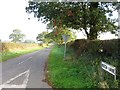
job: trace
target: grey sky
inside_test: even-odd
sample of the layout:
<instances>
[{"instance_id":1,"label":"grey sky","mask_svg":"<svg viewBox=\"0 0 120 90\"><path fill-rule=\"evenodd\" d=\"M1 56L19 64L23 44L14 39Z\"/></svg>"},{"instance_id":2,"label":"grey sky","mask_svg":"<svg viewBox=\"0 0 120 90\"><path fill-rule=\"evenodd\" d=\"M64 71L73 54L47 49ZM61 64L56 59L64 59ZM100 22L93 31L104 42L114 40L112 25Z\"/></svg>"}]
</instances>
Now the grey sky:
<instances>
[{"instance_id":1,"label":"grey sky","mask_svg":"<svg viewBox=\"0 0 120 90\"><path fill-rule=\"evenodd\" d=\"M13 29L19 29L23 32L22 33L26 35L26 36L25 40L26 39L36 40L36 37L40 32L45 31L46 31L46 25L42 23L37 21L38 20L34 18L33 15L29 15L25 12L25 8L27 5L27 0L2 0L0 4L0 12L1 10L0 18L0 24L1 22L0 29L0 39L2 39L2 41L8 41L9 39L9 35L12 33ZM112 35L108 33L109 34L102 34L100 38L101 39L109 39L114 38L114 35ZM86 38L82 35L84 34L78 33L77 34L78 38ZM116 11L114 14L114 18L118 18L118 14ZM29 16L32 19L28 20Z\"/></svg>"}]
</instances>

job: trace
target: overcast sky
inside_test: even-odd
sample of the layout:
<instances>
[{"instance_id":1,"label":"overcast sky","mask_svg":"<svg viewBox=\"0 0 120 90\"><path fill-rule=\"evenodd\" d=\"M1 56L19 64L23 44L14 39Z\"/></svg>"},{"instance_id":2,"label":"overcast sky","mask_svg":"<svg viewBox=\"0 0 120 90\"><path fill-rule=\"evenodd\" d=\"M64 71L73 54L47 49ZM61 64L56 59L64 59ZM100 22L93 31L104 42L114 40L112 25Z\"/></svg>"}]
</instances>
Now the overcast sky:
<instances>
[{"instance_id":1,"label":"overcast sky","mask_svg":"<svg viewBox=\"0 0 120 90\"><path fill-rule=\"evenodd\" d=\"M25 12L25 8L27 4L27 1L25 0L1 0L0 5L0 12L1 10L0 17L0 24L1 22L0 29L0 39L2 39L2 41L7 41L9 40L9 36L12 32L15 29L19 29L23 32L22 33L26 35L26 36L25 40L26 39L36 40L36 37L40 32L45 31L46 31L46 25L42 23L37 21L37 19L34 19L33 15L29 15ZM106 34L108 35L104 34L101 37L101 39L109 39L114 38L114 35ZM78 36L78 38L84 38L83 34L77 34ZM117 18L118 16L118 14L116 13L114 13L114 17ZM28 20L29 16L32 19Z\"/></svg>"},{"instance_id":2,"label":"overcast sky","mask_svg":"<svg viewBox=\"0 0 120 90\"><path fill-rule=\"evenodd\" d=\"M9 40L9 35L12 33L13 29L19 29L23 32L22 33L26 35L26 39L30 39L35 40L35 39L38 34L39 33L46 30L46 25L41 23L36 20L38 19L33 19L35 18L30 16L34 16L33 15L29 15L25 12L25 8L27 4L25 0L2 0L0 4L0 12L1 10L0 17L0 24L1 22L0 29L0 39L5 40ZM28 17L32 17L31 18L29 21L28 18Z\"/></svg>"}]
</instances>

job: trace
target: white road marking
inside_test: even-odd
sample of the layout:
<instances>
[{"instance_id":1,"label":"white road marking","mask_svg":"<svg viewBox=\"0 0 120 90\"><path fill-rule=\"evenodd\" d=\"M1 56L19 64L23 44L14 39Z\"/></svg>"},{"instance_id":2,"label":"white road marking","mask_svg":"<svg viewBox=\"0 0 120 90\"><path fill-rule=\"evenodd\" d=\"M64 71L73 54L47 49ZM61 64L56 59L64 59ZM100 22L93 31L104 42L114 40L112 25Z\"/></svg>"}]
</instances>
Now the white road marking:
<instances>
[{"instance_id":1,"label":"white road marking","mask_svg":"<svg viewBox=\"0 0 120 90\"><path fill-rule=\"evenodd\" d=\"M22 86L23 84L26 89L27 85L27 84L29 76L30 71L29 69L25 75L26 78L24 80Z\"/></svg>"},{"instance_id":2,"label":"white road marking","mask_svg":"<svg viewBox=\"0 0 120 90\"><path fill-rule=\"evenodd\" d=\"M20 64L24 63L25 61L31 59L33 57L29 57L29 58L19 63Z\"/></svg>"},{"instance_id":3,"label":"white road marking","mask_svg":"<svg viewBox=\"0 0 120 90\"><path fill-rule=\"evenodd\" d=\"M12 78L1 85L0 86L0 90L3 88L26 88L29 76L30 70L28 70L18 75L13 78ZM17 85L7 84L13 81L19 77L25 74L25 78L22 84L21 85Z\"/></svg>"}]
</instances>

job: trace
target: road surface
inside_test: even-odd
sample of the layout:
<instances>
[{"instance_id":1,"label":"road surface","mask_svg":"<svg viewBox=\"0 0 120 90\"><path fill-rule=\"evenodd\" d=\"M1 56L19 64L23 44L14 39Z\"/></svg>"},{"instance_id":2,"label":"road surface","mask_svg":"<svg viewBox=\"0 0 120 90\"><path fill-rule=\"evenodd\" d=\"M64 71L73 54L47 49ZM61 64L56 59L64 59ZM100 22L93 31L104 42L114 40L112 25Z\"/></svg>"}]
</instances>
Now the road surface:
<instances>
[{"instance_id":1,"label":"road surface","mask_svg":"<svg viewBox=\"0 0 120 90\"><path fill-rule=\"evenodd\" d=\"M33 52L33 53L26 54L13 59L8 60L2 63L0 63L1 66L2 64L2 73L0 73L0 81L2 81L2 85L1 83L0 88L51 88L51 86L50 86L45 82L44 81L45 77L44 72L45 62L46 62L51 49L52 48L47 48L42 50L41 50Z\"/></svg>"}]
</instances>

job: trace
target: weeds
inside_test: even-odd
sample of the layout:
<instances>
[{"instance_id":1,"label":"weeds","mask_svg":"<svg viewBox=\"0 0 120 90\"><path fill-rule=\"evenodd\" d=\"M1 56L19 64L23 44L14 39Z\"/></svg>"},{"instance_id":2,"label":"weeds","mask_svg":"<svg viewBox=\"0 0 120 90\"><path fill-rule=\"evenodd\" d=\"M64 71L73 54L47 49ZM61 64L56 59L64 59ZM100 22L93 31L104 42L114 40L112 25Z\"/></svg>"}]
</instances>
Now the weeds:
<instances>
[{"instance_id":1,"label":"weeds","mask_svg":"<svg viewBox=\"0 0 120 90\"><path fill-rule=\"evenodd\" d=\"M59 47L55 46L51 52L49 56L49 60L48 64L49 74L48 74L50 81L53 85L53 87L60 88L114 88L118 87L118 81L114 81L114 78L110 74L106 72L102 72L101 69L100 63L101 61L101 56L97 54L94 54L94 55L87 52L83 53L78 57L76 58L75 52L70 48L67 49L67 55L64 61L63 58L64 52L64 48L63 46ZM112 58L106 56L104 61L108 62L112 60ZM111 64L116 65L116 64L113 60L113 64L111 61ZM103 75L104 73L104 77Z\"/></svg>"}]
</instances>

